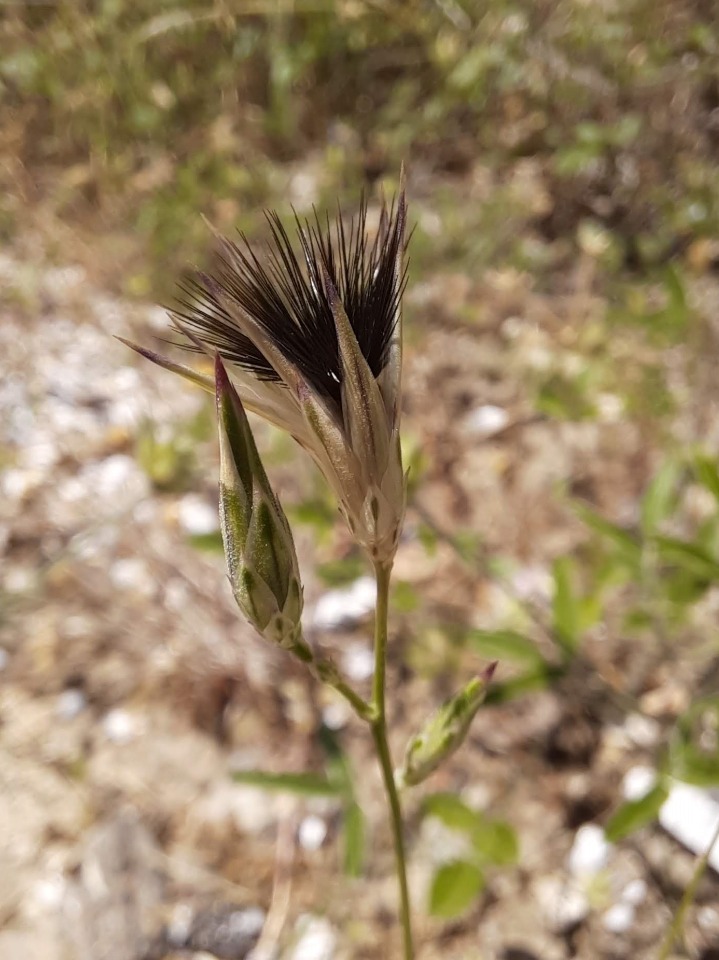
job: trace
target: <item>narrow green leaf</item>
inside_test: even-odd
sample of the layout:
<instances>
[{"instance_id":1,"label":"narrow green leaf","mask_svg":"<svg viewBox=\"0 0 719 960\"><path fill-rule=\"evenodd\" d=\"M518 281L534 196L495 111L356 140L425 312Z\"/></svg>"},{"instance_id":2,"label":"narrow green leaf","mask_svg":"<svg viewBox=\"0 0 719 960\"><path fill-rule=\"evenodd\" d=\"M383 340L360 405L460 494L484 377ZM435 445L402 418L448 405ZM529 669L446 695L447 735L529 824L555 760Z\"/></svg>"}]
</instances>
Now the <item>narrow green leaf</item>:
<instances>
[{"instance_id":1,"label":"narrow green leaf","mask_svg":"<svg viewBox=\"0 0 719 960\"><path fill-rule=\"evenodd\" d=\"M424 803L424 811L426 816L433 816L440 820L447 827L465 832L472 832L481 825L482 816L468 806L455 795L450 793L439 792L427 796Z\"/></svg>"},{"instance_id":2,"label":"narrow green leaf","mask_svg":"<svg viewBox=\"0 0 719 960\"><path fill-rule=\"evenodd\" d=\"M365 848L365 827L364 816L361 809L357 803L353 801L346 806L344 814L344 871L351 876L359 876L362 870Z\"/></svg>"},{"instance_id":3,"label":"narrow green leaf","mask_svg":"<svg viewBox=\"0 0 719 960\"><path fill-rule=\"evenodd\" d=\"M430 558L436 554L438 543L438 537L436 531L426 523L419 523L417 530L417 535L420 542L424 548Z\"/></svg>"},{"instance_id":4,"label":"narrow green leaf","mask_svg":"<svg viewBox=\"0 0 719 960\"><path fill-rule=\"evenodd\" d=\"M342 793L349 802L354 802L355 796L351 766L348 757L344 751L337 733L324 724L319 728L318 739L326 755L326 763L327 779L337 786L338 791Z\"/></svg>"},{"instance_id":5,"label":"narrow green leaf","mask_svg":"<svg viewBox=\"0 0 719 960\"><path fill-rule=\"evenodd\" d=\"M578 616L581 632L586 631L601 619L602 611L603 607L601 594L598 592L581 598L578 603Z\"/></svg>"},{"instance_id":6,"label":"narrow green leaf","mask_svg":"<svg viewBox=\"0 0 719 960\"><path fill-rule=\"evenodd\" d=\"M188 539L191 545L200 551L214 553L222 553L224 548L221 531L217 530L209 533L197 534L190 535Z\"/></svg>"},{"instance_id":7,"label":"narrow green leaf","mask_svg":"<svg viewBox=\"0 0 719 960\"><path fill-rule=\"evenodd\" d=\"M335 783L320 774L309 773L271 773L255 770L237 771L232 774L232 779L236 782L259 787L272 791L287 792L305 796L341 796L344 788L342 784Z\"/></svg>"},{"instance_id":8,"label":"narrow green leaf","mask_svg":"<svg viewBox=\"0 0 719 960\"><path fill-rule=\"evenodd\" d=\"M611 818L605 829L607 840L614 843L620 840L656 819L659 811L668 796L668 791L664 783L658 783L642 797L635 800L628 801L621 805Z\"/></svg>"},{"instance_id":9,"label":"narrow green leaf","mask_svg":"<svg viewBox=\"0 0 719 960\"><path fill-rule=\"evenodd\" d=\"M695 474L698 480L706 489L710 491L717 501L719 501L719 472L716 459L709 456L699 455L694 458L693 464Z\"/></svg>"},{"instance_id":10,"label":"narrow green leaf","mask_svg":"<svg viewBox=\"0 0 719 960\"><path fill-rule=\"evenodd\" d=\"M668 264L664 272L663 281L670 300L673 306L678 309L687 309L687 303L684 280L675 264Z\"/></svg>"},{"instance_id":11,"label":"narrow green leaf","mask_svg":"<svg viewBox=\"0 0 719 960\"><path fill-rule=\"evenodd\" d=\"M572 653L578 645L580 638L580 611L576 596L573 589L572 580L573 565L567 556L556 559L553 566L554 584L553 615L553 625L556 638L563 649L568 653Z\"/></svg>"},{"instance_id":12,"label":"narrow green leaf","mask_svg":"<svg viewBox=\"0 0 719 960\"><path fill-rule=\"evenodd\" d=\"M317 565L316 572L322 581L329 586L334 587L344 586L355 581L361 576L365 569L363 556L358 553L347 557L330 561Z\"/></svg>"},{"instance_id":13,"label":"narrow green leaf","mask_svg":"<svg viewBox=\"0 0 719 960\"><path fill-rule=\"evenodd\" d=\"M475 849L484 862L500 866L513 864L517 862L519 855L519 845L516 833L512 826L505 821L482 818L472 833L472 842Z\"/></svg>"},{"instance_id":14,"label":"narrow green leaf","mask_svg":"<svg viewBox=\"0 0 719 960\"><path fill-rule=\"evenodd\" d=\"M489 659L509 659L520 662L539 665L545 662L543 657L532 640L517 632L510 630L481 630L477 629L469 632L467 636L468 641L482 657Z\"/></svg>"},{"instance_id":15,"label":"narrow green leaf","mask_svg":"<svg viewBox=\"0 0 719 960\"><path fill-rule=\"evenodd\" d=\"M563 667L556 667L546 664L535 670L530 670L512 679L492 684L488 692L485 703L490 704L504 703L534 691L546 689L563 675L564 671Z\"/></svg>"},{"instance_id":16,"label":"narrow green leaf","mask_svg":"<svg viewBox=\"0 0 719 960\"><path fill-rule=\"evenodd\" d=\"M642 498L641 511L641 520L643 530L648 533L654 532L660 524L670 516L676 506L678 498L678 486L682 471L682 466L675 460L668 460L659 469L654 476Z\"/></svg>"},{"instance_id":17,"label":"narrow green leaf","mask_svg":"<svg viewBox=\"0 0 719 960\"><path fill-rule=\"evenodd\" d=\"M392 589L391 598L392 608L399 613L407 614L416 610L421 605L421 599L415 587L410 583L406 581L399 581L393 584Z\"/></svg>"},{"instance_id":18,"label":"narrow green leaf","mask_svg":"<svg viewBox=\"0 0 719 960\"><path fill-rule=\"evenodd\" d=\"M484 876L479 867L466 861L458 860L441 866L434 875L430 893L429 910L435 916L449 919L459 916L469 908L480 894L484 886Z\"/></svg>"},{"instance_id":19,"label":"narrow green leaf","mask_svg":"<svg viewBox=\"0 0 719 960\"><path fill-rule=\"evenodd\" d=\"M710 787L719 785L719 752L711 742L705 748L703 744L705 732L715 731L719 725L719 695L709 695L695 700L678 721L671 743L669 769L672 776L683 781L697 786Z\"/></svg>"},{"instance_id":20,"label":"narrow green leaf","mask_svg":"<svg viewBox=\"0 0 719 960\"><path fill-rule=\"evenodd\" d=\"M313 527L316 534L324 537L333 529L336 517L336 511L328 501L318 498L305 500L288 508L288 512L296 522Z\"/></svg>"},{"instance_id":21,"label":"narrow green leaf","mask_svg":"<svg viewBox=\"0 0 719 960\"><path fill-rule=\"evenodd\" d=\"M681 618L684 614L684 609L698 601L708 591L711 581L705 576L698 576L683 569L675 567L671 574L664 575L662 591L666 600L675 609L668 611L668 615Z\"/></svg>"},{"instance_id":22,"label":"narrow green leaf","mask_svg":"<svg viewBox=\"0 0 719 960\"><path fill-rule=\"evenodd\" d=\"M718 753L711 754L698 749L692 745L687 744L681 749L673 752L671 770L672 775L686 783L701 787L719 787L719 757Z\"/></svg>"},{"instance_id":23,"label":"narrow green leaf","mask_svg":"<svg viewBox=\"0 0 719 960\"><path fill-rule=\"evenodd\" d=\"M676 538L661 536L657 536L653 539L658 549L660 558L667 563L679 566L685 571L705 580L719 580L719 562L699 545Z\"/></svg>"},{"instance_id":24,"label":"narrow green leaf","mask_svg":"<svg viewBox=\"0 0 719 960\"><path fill-rule=\"evenodd\" d=\"M584 504L577 503L573 506L582 521L592 530L603 538L611 542L618 550L623 559L632 564L639 564L641 557L641 545L629 531L609 521Z\"/></svg>"},{"instance_id":25,"label":"narrow green leaf","mask_svg":"<svg viewBox=\"0 0 719 960\"><path fill-rule=\"evenodd\" d=\"M476 564L481 551L482 541L481 537L474 533L466 530L456 533L452 538L452 544L459 557L465 564L472 565Z\"/></svg>"}]
</instances>

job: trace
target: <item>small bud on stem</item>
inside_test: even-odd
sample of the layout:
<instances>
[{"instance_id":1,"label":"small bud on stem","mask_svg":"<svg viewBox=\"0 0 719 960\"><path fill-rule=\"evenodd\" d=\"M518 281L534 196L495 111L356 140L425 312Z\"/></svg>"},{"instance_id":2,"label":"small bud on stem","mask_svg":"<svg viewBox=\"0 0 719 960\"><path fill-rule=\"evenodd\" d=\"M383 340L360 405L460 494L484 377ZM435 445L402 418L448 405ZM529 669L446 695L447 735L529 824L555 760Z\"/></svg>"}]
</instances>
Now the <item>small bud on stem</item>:
<instances>
[{"instance_id":1,"label":"small bud on stem","mask_svg":"<svg viewBox=\"0 0 719 960\"><path fill-rule=\"evenodd\" d=\"M298 563L289 524L264 471L243 406L218 356L215 367L216 395L220 444L220 517L222 534L230 579L235 597L245 616L265 639L289 649L297 648L301 641L301 618L303 599Z\"/></svg>"}]
</instances>

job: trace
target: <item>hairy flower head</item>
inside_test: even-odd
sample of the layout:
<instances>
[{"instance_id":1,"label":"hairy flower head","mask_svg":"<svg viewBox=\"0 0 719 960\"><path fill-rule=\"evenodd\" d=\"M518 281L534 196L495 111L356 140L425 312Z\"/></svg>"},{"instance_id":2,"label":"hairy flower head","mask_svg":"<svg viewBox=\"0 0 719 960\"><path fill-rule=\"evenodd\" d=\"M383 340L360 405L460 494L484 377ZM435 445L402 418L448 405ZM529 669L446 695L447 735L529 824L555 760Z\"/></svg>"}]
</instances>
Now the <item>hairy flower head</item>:
<instances>
[{"instance_id":1,"label":"hairy flower head","mask_svg":"<svg viewBox=\"0 0 719 960\"><path fill-rule=\"evenodd\" d=\"M271 243L261 259L243 237L241 244L220 237L216 263L210 273L197 273L183 285L183 298L171 318L189 341L189 349L220 354L245 407L287 431L310 453L333 489L354 536L376 562L387 563L394 557L404 512L405 480L402 470L399 439L401 372L401 301L405 283L406 204L403 184L396 202L389 208L383 204L378 232L371 241L367 233L367 205L363 201L357 218L347 222L339 211L334 226L315 215L314 222L296 220L297 239L294 245L276 213L267 214ZM155 362L211 389L212 381L186 367L138 347L134 348Z\"/></svg>"}]
</instances>

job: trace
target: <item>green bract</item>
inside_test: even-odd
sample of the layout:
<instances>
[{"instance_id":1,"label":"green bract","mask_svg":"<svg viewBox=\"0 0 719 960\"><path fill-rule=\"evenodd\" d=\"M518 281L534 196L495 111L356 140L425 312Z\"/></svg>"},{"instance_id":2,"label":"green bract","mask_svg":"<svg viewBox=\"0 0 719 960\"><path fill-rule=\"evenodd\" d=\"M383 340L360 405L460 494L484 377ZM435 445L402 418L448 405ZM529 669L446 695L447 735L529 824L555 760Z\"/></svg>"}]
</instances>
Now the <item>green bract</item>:
<instances>
[{"instance_id":1,"label":"green bract","mask_svg":"<svg viewBox=\"0 0 719 960\"><path fill-rule=\"evenodd\" d=\"M423 781L460 747L464 740L474 717L485 698L488 686L496 666L494 663L482 676L475 678L431 715L420 732L408 744L403 767L398 774L398 780L402 785L413 786Z\"/></svg>"},{"instance_id":2,"label":"green bract","mask_svg":"<svg viewBox=\"0 0 719 960\"><path fill-rule=\"evenodd\" d=\"M287 648L294 648L301 640L302 587L292 534L285 515L271 487L258 453L243 406L218 356L215 368L216 393L220 446L220 517L222 534L230 579L236 600L246 617L264 638Z\"/></svg>"}]
</instances>

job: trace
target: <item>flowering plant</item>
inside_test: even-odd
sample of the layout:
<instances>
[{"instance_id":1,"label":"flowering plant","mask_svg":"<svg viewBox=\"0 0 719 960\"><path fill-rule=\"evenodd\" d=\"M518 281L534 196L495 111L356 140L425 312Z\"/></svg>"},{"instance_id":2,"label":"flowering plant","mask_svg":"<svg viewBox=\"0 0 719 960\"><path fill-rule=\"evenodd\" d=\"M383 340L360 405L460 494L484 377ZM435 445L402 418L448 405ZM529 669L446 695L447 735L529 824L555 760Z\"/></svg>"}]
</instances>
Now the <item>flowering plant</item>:
<instances>
[{"instance_id":1,"label":"flowering plant","mask_svg":"<svg viewBox=\"0 0 719 960\"><path fill-rule=\"evenodd\" d=\"M125 340L139 354L216 394L220 445L220 519L230 579L238 605L259 633L303 661L318 678L334 687L370 727L385 786L396 855L405 960L414 957L399 790L425 780L461 743L484 695L492 670L474 681L436 712L408 747L403 768L395 773L387 738L385 680L390 576L404 517L406 490L400 447L402 340L402 297L406 282L405 256L407 213L403 173L398 198L390 207L383 203L377 235L370 242L367 232L367 205L363 202L357 219L347 223L339 212L334 228L315 215L314 222L297 222L298 253L276 213L267 214L272 243L262 261L243 237L241 244L220 237L217 264L211 273L198 273L184 284L182 301L170 318L190 351L205 353L214 360L215 379ZM375 663L372 696L368 701L349 685L331 661L317 655L302 636L302 584L290 526L258 456L245 408L288 432L312 457L332 489L356 542L366 551L376 574Z\"/></svg>"}]
</instances>

